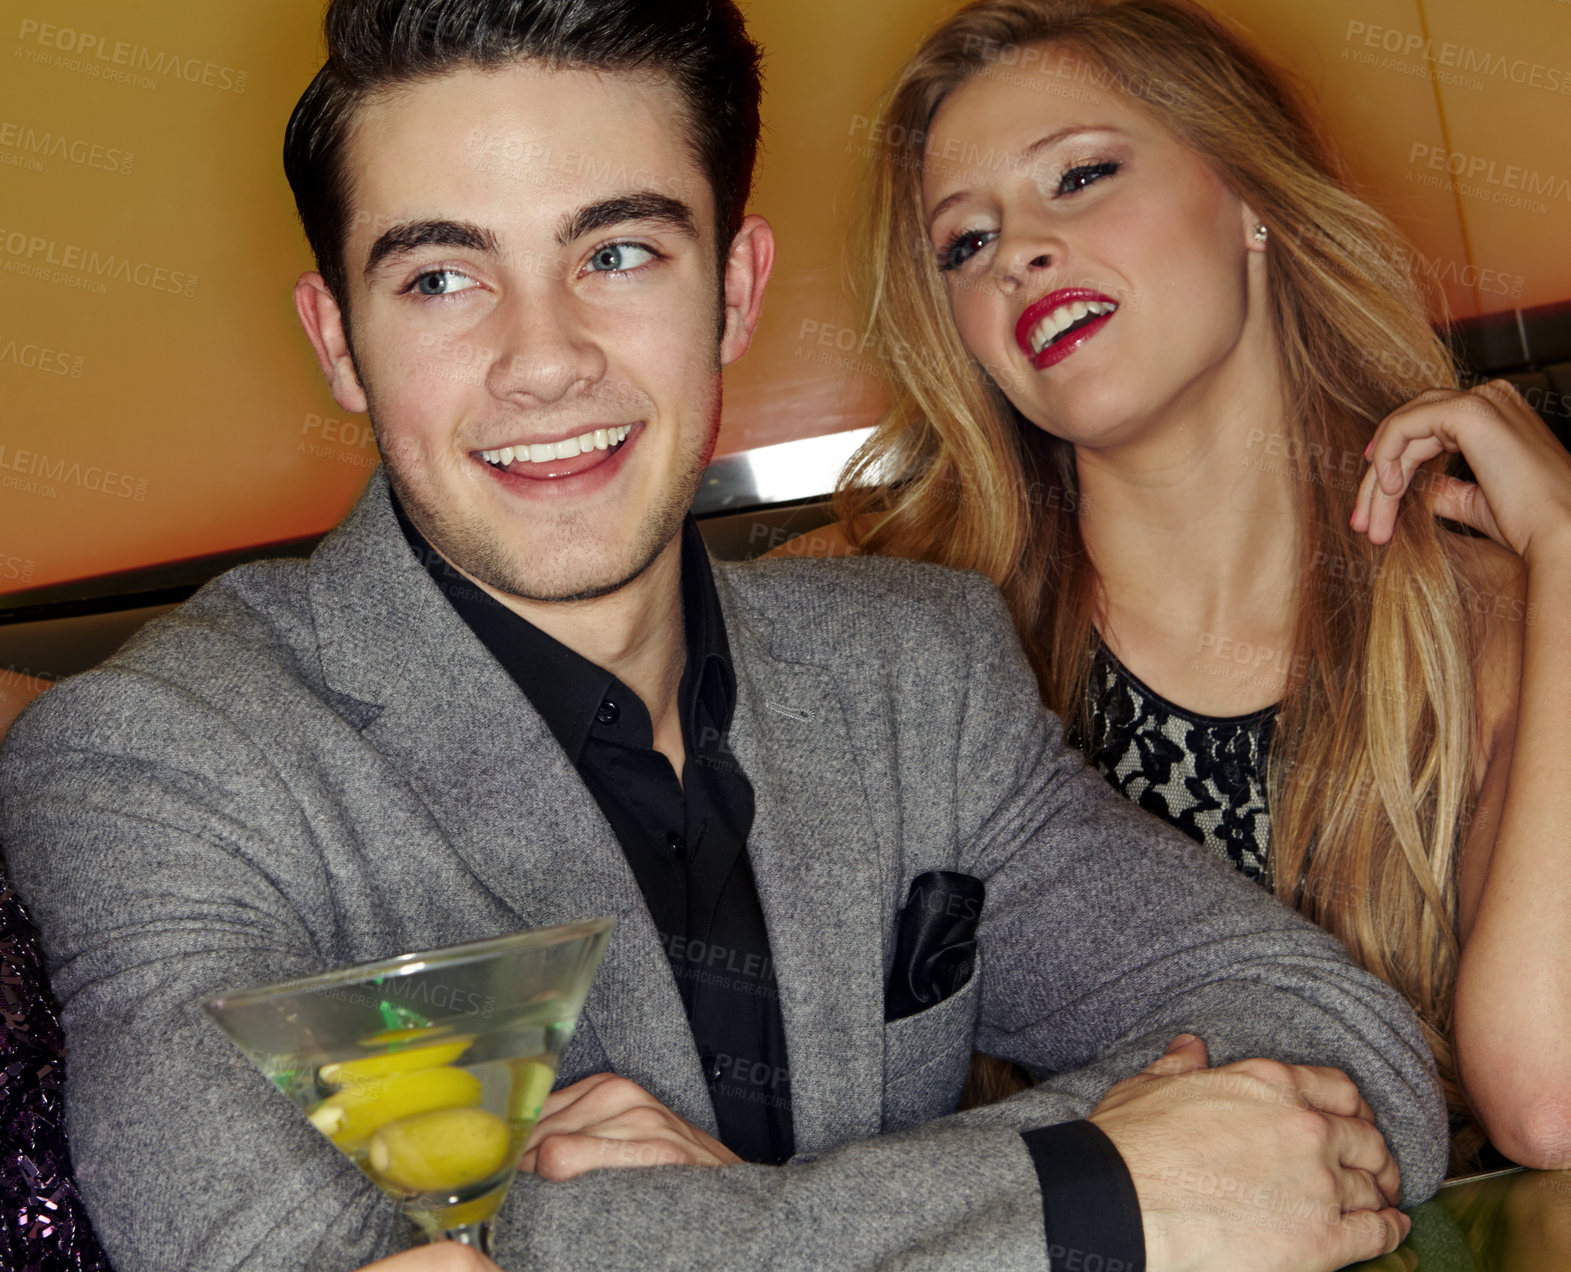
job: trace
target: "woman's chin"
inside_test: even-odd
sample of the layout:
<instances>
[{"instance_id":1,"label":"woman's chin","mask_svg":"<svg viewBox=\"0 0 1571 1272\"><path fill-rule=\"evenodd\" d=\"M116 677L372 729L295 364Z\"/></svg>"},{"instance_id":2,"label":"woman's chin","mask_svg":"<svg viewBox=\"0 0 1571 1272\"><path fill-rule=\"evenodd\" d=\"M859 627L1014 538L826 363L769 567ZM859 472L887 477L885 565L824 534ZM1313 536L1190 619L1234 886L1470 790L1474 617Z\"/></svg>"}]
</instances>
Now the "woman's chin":
<instances>
[{"instance_id":1,"label":"woman's chin","mask_svg":"<svg viewBox=\"0 0 1571 1272\"><path fill-rule=\"evenodd\" d=\"M1070 443L1078 448L1099 449L1125 444L1138 438L1140 434L1139 416L1125 408L1082 406L1066 409L1046 410L1035 404L1028 410L1016 403L1016 409L1025 422L1051 436Z\"/></svg>"}]
</instances>

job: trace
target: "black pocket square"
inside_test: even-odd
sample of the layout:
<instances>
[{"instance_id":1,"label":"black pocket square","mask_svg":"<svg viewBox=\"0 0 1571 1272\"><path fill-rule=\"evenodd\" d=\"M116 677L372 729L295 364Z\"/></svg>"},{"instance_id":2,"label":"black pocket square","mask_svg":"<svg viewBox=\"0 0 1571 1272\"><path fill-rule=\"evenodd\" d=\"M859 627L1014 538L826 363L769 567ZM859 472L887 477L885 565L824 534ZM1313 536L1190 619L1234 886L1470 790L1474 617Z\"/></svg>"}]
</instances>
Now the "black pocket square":
<instances>
[{"instance_id":1,"label":"black pocket square","mask_svg":"<svg viewBox=\"0 0 1571 1272\"><path fill-rule=\"evenodd\" d=\"M911 880L908 898L897 919L897 942L886 997L885 1022L899 1020L930 1008L961 989L970 978L975 964L976 934L986 889L980 879L955 871L927 871Z\"/></svg>"}]
</instances>

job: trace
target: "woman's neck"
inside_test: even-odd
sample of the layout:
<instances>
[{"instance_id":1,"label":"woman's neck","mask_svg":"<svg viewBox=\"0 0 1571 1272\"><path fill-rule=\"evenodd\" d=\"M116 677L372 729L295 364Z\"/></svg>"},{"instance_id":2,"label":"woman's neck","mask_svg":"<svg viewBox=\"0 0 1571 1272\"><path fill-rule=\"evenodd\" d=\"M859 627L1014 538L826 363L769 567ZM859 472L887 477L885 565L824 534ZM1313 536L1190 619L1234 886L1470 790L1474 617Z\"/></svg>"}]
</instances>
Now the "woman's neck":
<instances>
[{"instance_id":1,"label":"woman's neck","mask_svg":"<svg viewBox=\"0 0 1571 1272\"><path fill-rule=\"evenodd\" d=\"M1221 716L1266 706L1279 699L1288 667L1300 562L1297 480L1283 444L1288 432L1275 377L1171 411L1136 441L1114 448L1076 447L1082 534L1100 583L1096 621L1108 646L1135 674L1181 706Z\"/></svg>"}]
</instances>

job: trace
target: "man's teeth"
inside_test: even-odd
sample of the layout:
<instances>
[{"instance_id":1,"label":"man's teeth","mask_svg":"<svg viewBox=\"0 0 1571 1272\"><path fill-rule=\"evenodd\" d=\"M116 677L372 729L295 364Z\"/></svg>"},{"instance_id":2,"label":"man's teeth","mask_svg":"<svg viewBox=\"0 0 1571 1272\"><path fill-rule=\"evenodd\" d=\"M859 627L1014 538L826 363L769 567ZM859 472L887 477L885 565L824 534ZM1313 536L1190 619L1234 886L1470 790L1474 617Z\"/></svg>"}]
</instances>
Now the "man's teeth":
<instances>
[{"instance_id":1,"label":"man's teeth","mask_svg":"<svg viewBox=\"0 0 1571 1272\"><path fill-rule=\"evenodd\" d=\"M1088 302L1076 302L1059 307L1039 322L1030 332L1029 341L1033 358L1072 326L1090 316L1101 316L1115 312L1118 306L1111 302L1092 301Z\"/></svg>"},{"instance_id":2,"label":"man's teeth","mask_svg":"<svg viewBox=\"0 0 1571 1272\"><path fill-rule=\"evenodd\" d=\"M541 463L572 458L592 450L606 450L619 444L626 438L632 426L625 425L604 429L598 429L560 442L502 447L496 450L480 452L486 462L506 467L514 462Z\"/></svg>"}]
</instances>

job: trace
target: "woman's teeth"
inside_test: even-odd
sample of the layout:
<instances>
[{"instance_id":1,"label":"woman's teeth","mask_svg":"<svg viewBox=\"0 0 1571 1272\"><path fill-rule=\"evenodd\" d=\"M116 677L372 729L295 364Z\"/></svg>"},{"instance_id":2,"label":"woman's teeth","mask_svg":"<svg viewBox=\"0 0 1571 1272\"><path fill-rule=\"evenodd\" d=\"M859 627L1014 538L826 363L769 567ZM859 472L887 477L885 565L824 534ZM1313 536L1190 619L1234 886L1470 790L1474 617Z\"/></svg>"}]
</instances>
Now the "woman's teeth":
<instances>
[{"instance_id":1,"label":"woman's teeth","mask_svg":"<svg viewBox=\"0 0 1571 1272\"><path fill-rule=\"evenodd\" d=\"M625 425L606 429L597 429L579 436L554 443L513 446L481 452L482 460L505 468L514 462L541 463L572 458L592 450L607 450L620 444L627 436L632 426Z\"/></svg>"},{"instance_id":2,"label":"woman's teeth","mask_svg":"<svg viewBox=\"0 0 1571 1272\"><path fill-rule=\"evenodd\" d=\"M1087 319L1114 313L1118 307L1115 303L1094 301L1090 302L1077 302L1059 307L1039 322L1031 331L1029 337L1031 351L1033 358L1077 324Z\"/></svg>"}]
</instances>

